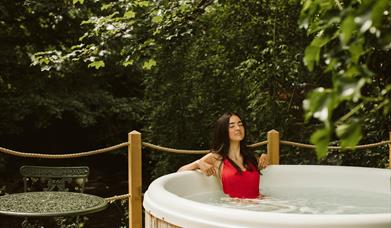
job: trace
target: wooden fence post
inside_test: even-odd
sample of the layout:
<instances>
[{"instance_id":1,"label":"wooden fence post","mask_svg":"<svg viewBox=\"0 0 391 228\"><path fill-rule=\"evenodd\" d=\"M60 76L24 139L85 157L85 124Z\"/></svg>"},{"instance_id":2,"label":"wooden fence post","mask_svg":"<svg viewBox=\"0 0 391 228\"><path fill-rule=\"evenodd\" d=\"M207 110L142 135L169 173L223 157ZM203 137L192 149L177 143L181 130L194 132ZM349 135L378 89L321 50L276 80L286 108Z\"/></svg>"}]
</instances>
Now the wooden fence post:
<instances>
[{"instance_id":1,"label":"wooden fence post","mask_svg":"<svg viewBox=\"0 0 391 228\"><path fill-rule=\"evenodd\" d=\"M133 131L128 134L128 143L129 141L128 150L128 175L129 195L130 193L129 200L129 228L138 228L142 227L142 192L141 188L142 184L142 169L141 165L142 161L141 154L141 132Z\"/></svg>"},{"instance_id":2,"label":"wooden fence post","mask_svg":"<svg viewBox=\"0 0 391 228\"><path fill-rule=\"evenodd\" d=\"M278 165L279 163L279 156L280 158L279 151L280 141L279 132L275 130L270 130L267 134L267 152L270 160L270 164L273 165Z\"/></svg>"}]
</instances>

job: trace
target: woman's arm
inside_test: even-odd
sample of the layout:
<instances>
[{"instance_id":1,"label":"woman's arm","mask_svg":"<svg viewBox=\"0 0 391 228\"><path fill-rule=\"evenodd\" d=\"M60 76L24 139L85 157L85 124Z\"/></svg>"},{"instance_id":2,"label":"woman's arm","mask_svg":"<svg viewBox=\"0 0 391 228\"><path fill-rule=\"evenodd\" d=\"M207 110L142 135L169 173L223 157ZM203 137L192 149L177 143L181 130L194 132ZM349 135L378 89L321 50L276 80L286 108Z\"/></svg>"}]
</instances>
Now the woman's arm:
<instances>
[{"instance_id":1,"label":"woman's arm","mask_svg":"<svg viewBox=\"0 0 391 228\"><path fill-rule=\"evenodd\" d=\"M200 169L202 172L203 173L208 176L215 175L217 173L215 168L216 156L215 154L209 153L208 154L197 160L191 163L187 164L183 166L178 169L178 172L192 170Z\"/></svg>"},{"instance_id":2,"label":"woman's arm","mask_svg":"<svg viewBox=\"0 0 391 228\"><path fill-rule=\"evenodd\" d=\"M177 172L186 171L199 169L199 160L197 160L193 162L185 165L179 168Z\"/></svg>"}]
</instances>

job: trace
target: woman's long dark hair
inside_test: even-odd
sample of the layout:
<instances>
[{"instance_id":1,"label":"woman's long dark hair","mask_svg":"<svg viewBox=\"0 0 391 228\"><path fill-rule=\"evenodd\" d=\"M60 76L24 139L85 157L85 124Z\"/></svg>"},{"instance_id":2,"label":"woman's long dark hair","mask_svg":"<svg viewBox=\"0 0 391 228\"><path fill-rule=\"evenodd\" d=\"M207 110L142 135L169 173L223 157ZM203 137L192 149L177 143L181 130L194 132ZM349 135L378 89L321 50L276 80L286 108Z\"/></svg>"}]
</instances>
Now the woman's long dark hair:
<instances>
[{"instance_id":1,"label":"woman's long dark hair","mask_svg":"<svg viewBox=\"0 0 391 228\"><path fill-rule=\"evenodd\" d=\"M220 155L223 160L226 159L236 168L239 173L243 172L242 171L239 166L228 157L228 155L230 144L229 134L228 130L229 126L229 120L231 116L238 116L241 120L245 130L246 130L246 125L244 120L237 114L233 112L224 113L216 122L214 129L211 147L211 151ZM246 131L244 138L240 142L240 153L243 158L243 165L251 172L253 168L249 165L252 164L257 168L257 162L255 157L253 153L247 148L246 143Z\"/></svg>"}]
</instances>

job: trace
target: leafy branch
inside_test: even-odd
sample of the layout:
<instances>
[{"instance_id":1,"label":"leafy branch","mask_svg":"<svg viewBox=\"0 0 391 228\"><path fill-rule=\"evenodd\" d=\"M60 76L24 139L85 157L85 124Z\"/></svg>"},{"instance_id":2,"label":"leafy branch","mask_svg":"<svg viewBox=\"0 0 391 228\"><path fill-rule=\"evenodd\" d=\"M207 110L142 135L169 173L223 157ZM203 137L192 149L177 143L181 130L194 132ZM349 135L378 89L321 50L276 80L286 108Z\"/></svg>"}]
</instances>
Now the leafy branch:
<instances>
[{"instance_id":1,"label":"leafy branch","mask_svg":"<svg viewBox=\"0 0 391 228\"><path fill-rule=\"evenodd\" d=\"M391 31L390 26L391 18L390 14L391 0L368 1L354 0L347 2L343 7L340 1L305 0L303 5L299 22L300 26L306 29L309 35L313 35L313 39L310 45L305 49L304 63L311 72L317 66L322 68L324 73L332 75L332 88L319 88L310 93L304 103L307 121L313 118L317 119L323 123L323 128L316 131L311 137L311 141L317 145L318 158L326 156L328 142L334 137L334 132L341 141L341 145L351 147L357 145L362 136L361 129L365 113L364 107L366 103L378 102L376 109L383 110L385 115L389 114L390 107L389 97L377 95L377 88L367 91L371 84L379 79L379 72L385 72L378 69L386 66L386 64L374 66L369 64L378 49L387 53L391 52ZM389 80L384 86L388 88L391 82ZM387 93L388 89L383 88L383 93ZM363 95L364 90L367 94Z\"/></svg>"}]
</instances>

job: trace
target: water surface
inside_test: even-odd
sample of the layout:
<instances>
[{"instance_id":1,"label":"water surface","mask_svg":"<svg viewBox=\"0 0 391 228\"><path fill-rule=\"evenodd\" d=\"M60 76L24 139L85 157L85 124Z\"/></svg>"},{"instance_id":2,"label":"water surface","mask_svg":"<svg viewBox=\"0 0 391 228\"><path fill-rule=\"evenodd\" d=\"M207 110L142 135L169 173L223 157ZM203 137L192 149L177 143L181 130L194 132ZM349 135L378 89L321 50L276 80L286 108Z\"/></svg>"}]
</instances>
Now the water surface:
<instances>
[{"instance_id":1,"label":"water surface","mask_svg":"<svg viewBox=\"0 0 391 228\"><path fill-rule=\"evenodd\" d=\"M326 188L328 189L320 188L274 188L263 190L264 199L234 199L227 196L220 192L213 192L193 195L186 197L188 199L221 207L241 209L253 211L307 214L366 214L391 213L391 193L387 194L383 193L365 192L353 190Z\"/></svg>"}]
</instances>

